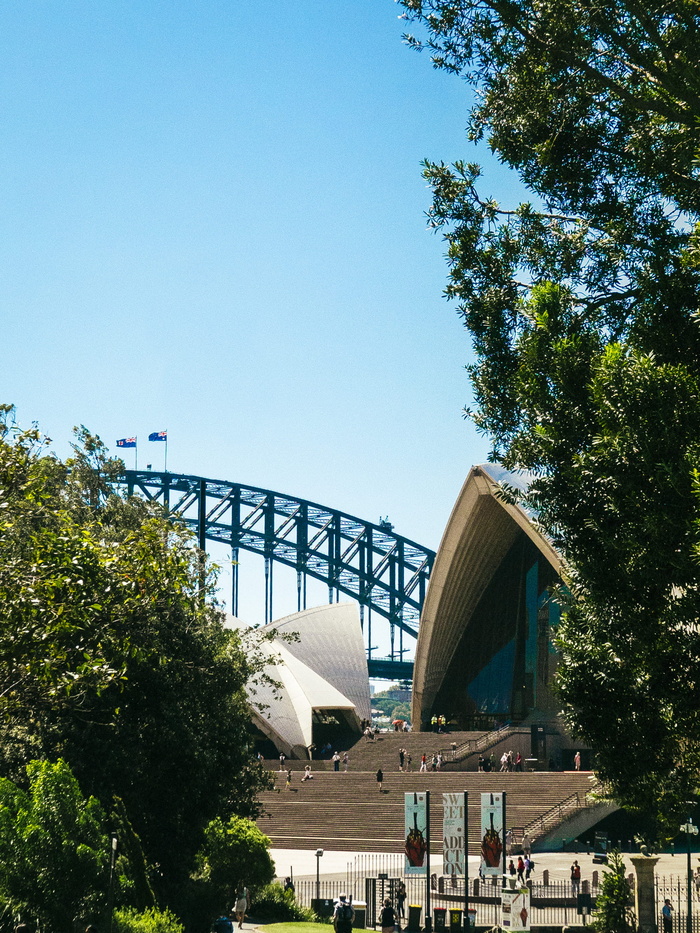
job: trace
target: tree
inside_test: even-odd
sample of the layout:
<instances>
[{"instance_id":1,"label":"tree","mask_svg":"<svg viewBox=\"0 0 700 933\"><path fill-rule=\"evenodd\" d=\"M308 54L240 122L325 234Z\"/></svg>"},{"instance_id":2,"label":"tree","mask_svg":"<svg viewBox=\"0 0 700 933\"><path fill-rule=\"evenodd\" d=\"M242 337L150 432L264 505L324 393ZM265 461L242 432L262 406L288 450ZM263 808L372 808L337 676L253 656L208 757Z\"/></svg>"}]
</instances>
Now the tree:
<instances>
[{"instance_id":1,"label":"tree","mask_svg":"<svg viewBox=\"0 0 700 933\"><path fill-rule=\"evenodd\" d=\"M202 585L202 557L188 532L147 502L117 496L109 484L124 466L109 457L100 439L79 428L74 457L64 464L45 452L45 443L36 430L22 432L11 425L12 408L5 406L0 445L0 753L5 771L21 782L25 763L32 758L66 758L85 790L107 804L118 796L156 871L152 880L160 895L175 905L186 880L205 825L216 815L257 814L256 793L268 780L252 754L245 686L264 662L243 647L240 635L226 630L213 596L214 574L207 568Z\"/></svg>"},{"instance_id":2,"label":"tree","mask_svg":"<svg viewBox=\"0 0 700 933\"><path fill-rule=\"evenodd\" d=\"M260 831L252 821L232 816L226 823L218 818L208 824L204 833L204 842L197 855L197 862L194 877L198 891L199 916L206 918L230 911L239 890L246 886L252 894L271 882L275 876L275 868L269 853L270 839Z\"/></svg>"},{"instance_id":3,"label":"tree","mask_svg":"<svg viewBox=\"0 0 700 933\"><path fill-rule=\"evenodd\" d=\"M6 905L23 919L62 933L71 933L76 919L95 919L103 910L106 902L109 868L109 840L105 828L105 814L96 798L84 798L67 764L62 761L53 764L37 761L28 765L29 789L25 792L7 779L0 779L0 896Z\"/></svg>"},{"instance_id":4,"label":"tree","mask_svg":"<svg viewBox=\"0 0 700 933\"><path fill-rule=\"evenodd\" d=\"M563 660L558 681L572 732L595 748L600 775L621 803L657 813L660 825L675 823L695 785L700 764L698 586L700 404L699 223L700 78L693 64L700 50L700 12L687 0L649 6L633 0L458 0L401 0L408 19L421 24L425 35L408 41L432 52L434 65L464 75L479 92L469 123L471 139L485 139L501 160L514 168L533 195L532 203L502 206L479 191L479 166L425 163L434 194L429 221L446 235L450 268L449 296L456 299L473 339L476 361L470 368L475 398L474 419L493 439L493 456L512 468L526 468L537 473L528 498L542 525L566 557L570 598L558 638Z\"/></svg>"},{"instance_id":5,"label":"tree","mask_svg":"<svg viewBox=\"0 0 700 933\"><path fill-rule=\"evenodd\" d=\"M631 905L632 899L632 891L630 883L625 874L625 866L620 852L612 849L608 856L607 866L603 873L600 891L596 900L596 910L593 922L594 929L599 933L632 933L636 928L634 912Z\"/></svg>"}]
</instances>

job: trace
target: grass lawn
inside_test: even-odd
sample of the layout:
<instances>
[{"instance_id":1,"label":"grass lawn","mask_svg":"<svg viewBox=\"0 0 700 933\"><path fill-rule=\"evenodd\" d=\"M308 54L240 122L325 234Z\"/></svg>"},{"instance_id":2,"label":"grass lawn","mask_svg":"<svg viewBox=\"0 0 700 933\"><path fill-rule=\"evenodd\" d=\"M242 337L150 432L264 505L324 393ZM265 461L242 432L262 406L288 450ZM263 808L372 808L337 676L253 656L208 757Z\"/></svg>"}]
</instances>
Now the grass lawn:
<instances>
[{"instance_id":1,"label":"grass lawn","mask_svg":"<svg viewBox=\"0 0 700 933\"><path fill-rule=\"evenodd\" d=\"M331 924L298 922L284 922L282 923L272 923L258 928L265 933L328 933L333 930Z\"/></svg>"}]
</instances>

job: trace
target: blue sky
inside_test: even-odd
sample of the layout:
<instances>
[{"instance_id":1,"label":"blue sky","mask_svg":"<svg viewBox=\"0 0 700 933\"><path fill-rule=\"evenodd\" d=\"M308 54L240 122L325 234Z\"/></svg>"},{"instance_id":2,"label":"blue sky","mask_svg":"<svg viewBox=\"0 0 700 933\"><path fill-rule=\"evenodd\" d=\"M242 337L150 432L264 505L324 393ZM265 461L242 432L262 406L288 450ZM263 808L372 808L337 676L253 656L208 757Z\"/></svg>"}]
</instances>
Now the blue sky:
<instances>
[{"instance_id":1,"label":"blue sky","mask_svg":"<svg viewBox=\"0 0 700 933\"><path fill-rule=\"evenodd\" d=\"M84 424L110 444L132 433L140 436L139 466L162 467L162 445L146 444L148 432L168 429L170 470L248 483L317 501L374 521L387 514L399 532L435 549L469 466L486 458L487 444L461 416L468 397L469 339L453 308L441 297L447 279L442 240L425 229L430 195L421 176L420 160L476 159L485 163L485 193L508 197L512 181L483 148L476 153L464 134L471 91L460 79L440 73L400 41L404 25L393 0L297 0L293 3L229 0L9 0L0 7L0 298L3 326L3 400L15 403L20 423L37 422L65 457L74 424ZM261 599L252 586L241 611L255 622Z\"/></svg>"}]
</instances>

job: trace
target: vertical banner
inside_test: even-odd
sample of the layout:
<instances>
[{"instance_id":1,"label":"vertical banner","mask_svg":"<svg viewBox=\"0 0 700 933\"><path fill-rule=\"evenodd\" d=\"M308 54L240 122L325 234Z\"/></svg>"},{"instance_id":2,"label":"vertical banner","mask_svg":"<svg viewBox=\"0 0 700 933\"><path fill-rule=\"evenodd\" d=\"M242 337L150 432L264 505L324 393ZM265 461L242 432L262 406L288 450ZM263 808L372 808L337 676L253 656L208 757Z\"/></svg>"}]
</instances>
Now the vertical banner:
<instances>
[{"instance_id":1,"label":"vertical banner","mask_svg":"<svg viewBox=\"0 0 700 933\"><path fill-rule=\"evenodd\" d=\"M418 793L405 793L405 840L404 849L406 857L405 874L421 875L426 874L427 830L427 819L426 792Z\"/></svg>"},{"instance_id":2,"label":"vertical banner","mask_svg":"<svg viewBox=\"0 0 700 933\"><path fill-rule=\"evenodd\" d=\"M465 872L465 801L463 793L443 793L443 874L451 876L463 876Z\"/></svg>"},{"instance_id":3,"label":"vertical banner","mask_svg":"<svg viewBox=\"0 0 700 933\"><path fill-rule=\"evenodd\" d=\"M503 870L502 863L502 855L504 847L503 806L503 794L481 793L481 873L485 876L501 875Z\"/></svg>"},{"instance_id":4,"label":"vertical banner","mask_svg":"<svg viewBox=\"0 0 700 933\"><path fill-rule=\"evenodd\" d=\"M501 892L502 902L502 929L513 931L530 931L530 890L524 887L513 890L508 889Z\"/></svg>"}]
</instances>

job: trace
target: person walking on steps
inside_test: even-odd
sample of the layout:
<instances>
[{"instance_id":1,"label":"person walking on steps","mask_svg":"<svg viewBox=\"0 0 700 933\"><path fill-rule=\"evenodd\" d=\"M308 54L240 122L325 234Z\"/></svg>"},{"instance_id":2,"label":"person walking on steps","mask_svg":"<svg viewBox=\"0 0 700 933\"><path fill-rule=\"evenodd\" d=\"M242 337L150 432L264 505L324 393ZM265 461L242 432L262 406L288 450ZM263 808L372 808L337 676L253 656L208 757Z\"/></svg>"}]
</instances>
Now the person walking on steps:
<instances>
[{"instance_id":1,"label":"person walking on steps","mask_svg":"<svg viewBox=\"0 0 700 933\"><path fill-rule=\"evenodd\" d=\"M378 785L378 789L380 793L382 792L383 772L381 768L379 768L376 773L376 780Z\"/></svg>"}]
</instances>

